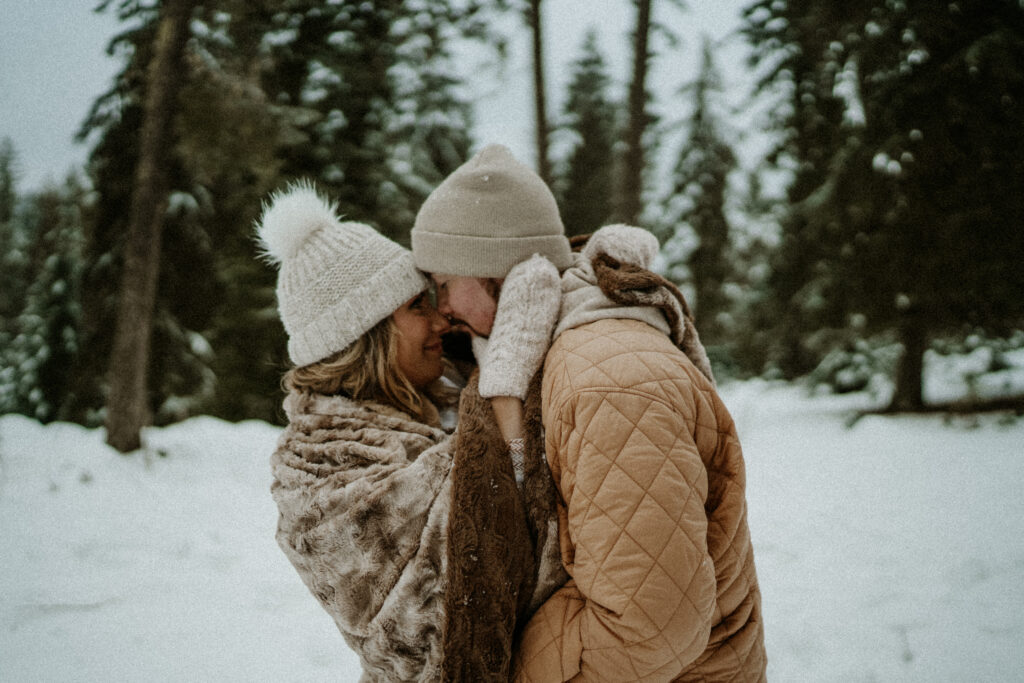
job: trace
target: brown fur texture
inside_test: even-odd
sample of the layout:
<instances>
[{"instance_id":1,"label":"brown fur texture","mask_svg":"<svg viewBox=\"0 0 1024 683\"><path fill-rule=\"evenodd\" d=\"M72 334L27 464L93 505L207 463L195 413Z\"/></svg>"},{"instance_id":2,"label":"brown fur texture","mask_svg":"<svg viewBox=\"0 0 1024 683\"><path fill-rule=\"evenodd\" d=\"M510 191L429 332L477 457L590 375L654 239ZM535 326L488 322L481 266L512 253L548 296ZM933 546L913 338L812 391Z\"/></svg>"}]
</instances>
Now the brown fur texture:
<instances>
[{"instance_id":1,"label":"brown fur texture","mask_svg":"<svg viewBox=\"0 0 1024 683\"><path fill-rule=\"evenodd\" d=\"M446 584L447 533L452 441L444 431L419 423L389 406L306 392L291 392L284 403L290 421L271 460L274 479L271 490L279 511L277 541L308 588L334 620L346 641L359 656L364 672L361 681L436 681L440 673L444 595Z\"/></svg>"},{"instance_id":2,"label":"brown fur texture","mask_svg":"<svg viewBox=\"0 0 1024 683\"><path fill-rule=\"evenodd\" d=\"M475 377L462 395L458 434L453 437L388 406L295 390L284 400L289 422L271 459L274 480L271 490L279 509L277 540L305 584L333 619L365 669L361 681L478 681L507 680L515 636L534 608L567 578L559 561L554 491L540 436L539 373L528 396L524 493L516 488L507 447L496 427L489 402L479 396Z\"/></svg>"},{"instance_id":3,"label":"brown fur texture","mask_svg":"<svg viewBox=\"0 0 1024 683\"><path fill-rule=\"evenodd\" d=\"M557 492L546 457L541 409L543 368L532 379L524 404L524 422L525 442L523 495L526 505L527 521L534 550L535 564L535 577L533 594L529 602L527 618L556 590L568 580L568 575L562 565L558 531Z\"/></svg>"},{"instance_id":4,"label":"brown fur texture","mask_svg":"<svg viewBox=\"0 0 1024 683\"><path fill-rule=\"evenodd\" d=\"M522 502L516 486L507 447L497 428L488 401L480 397L477 389L478 373L474 373L461 398L454 465L458 475L453 481L448 533L448 589L445 596L444 656L442 666L442 681L507 681L517 613L523 596L530 593L533 560Z\"/></svg>"},{"instance_id":5,"label":"brown fur texture","mask_svg":"<svg viewBox=\"0 0 1024 683\"><path fill-rule=\"evenodd\" d=\"M453 471L452 499L448 530L448 586L445 599L444 653L442 663L442 681L503 681L509 678L515 636L533 610L565 577L558 558L557 534L549 534L549 520L556 519L553 483L541 450L539 414L527 419L527 426L535 431L528 435L523 496L516 487L507 446L498 431L489 402L478 394L478 374L474 374L462 395ZM549 567L535 557L553 553L546 545L554 544L555 568ZM533 399L527 403L539 410L539 372L537 381L531 383ZM538 577L538 568L544 568L544 576Z\"/></svg>"}]
</instances>

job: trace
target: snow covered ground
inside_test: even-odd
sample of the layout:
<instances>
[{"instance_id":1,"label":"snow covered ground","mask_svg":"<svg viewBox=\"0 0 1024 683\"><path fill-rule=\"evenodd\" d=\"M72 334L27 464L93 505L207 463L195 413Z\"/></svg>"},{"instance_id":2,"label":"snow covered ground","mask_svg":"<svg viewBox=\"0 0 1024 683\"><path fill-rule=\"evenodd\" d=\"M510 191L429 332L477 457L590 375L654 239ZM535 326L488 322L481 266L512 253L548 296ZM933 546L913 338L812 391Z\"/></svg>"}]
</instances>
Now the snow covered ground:
<instances>
[{"instance_id":1,"label":"snow covered ground","mask_svg":"<svg viewBox=\"0 0 1024 683\"><path fill-rule=\"evenodd\" d=\"M104 446L102 433L66 424L44 426L15 415L0 420L0 681L355 681L360 667L329 619L305 589L273 540L276 512L269 494L268 457L279 430L258 421L235 425L204 417L147 433L147 453L124 458ZM1002 415L945 419L941 416L867 417L846 428L850 414L871 399L864 395L811 398L793 386L750 382L727 385L722 392L738 423L747 459L750 520L762 585L771 681L1024 681L1024 519L1024 420Z\"/></svg>"}]
</instances>

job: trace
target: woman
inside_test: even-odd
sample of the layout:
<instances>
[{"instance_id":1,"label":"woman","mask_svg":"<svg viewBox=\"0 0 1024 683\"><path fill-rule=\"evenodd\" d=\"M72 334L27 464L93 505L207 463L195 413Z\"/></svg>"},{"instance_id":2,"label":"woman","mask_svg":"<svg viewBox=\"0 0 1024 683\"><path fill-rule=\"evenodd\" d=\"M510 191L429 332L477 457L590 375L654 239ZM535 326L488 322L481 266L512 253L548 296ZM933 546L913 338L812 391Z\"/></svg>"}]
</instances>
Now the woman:
<instances>
[{"instance_id":1,"label":"woman","mask_svg":"<svg viewBox=\"0 0 1024 683\"><path fill-rule=\"evenodd\" d=\"M530 378L541 364L558 308L558 271L541 260L531 261L504 282L518 306L497 306L508 336L491 336L487 356L501 358L502 364L482 362L480 374L494 390L497 413L510 416L499 428L473 377L459 404L459 432L453 436L440 427L438 381L444 369L440 337L449 327L427 298L427 280L415 269L410 253L363 224L338 221L332 208L309 186L299 185L274 198L261 219L259 237L266 256L279 265L278 304L294 368L285 375L287 426L272 457L272 493L280 511L277 540L307 586L332 618L361 661L366 682L507 678L515 627L543 597L534 588L553 584L550 577L538 577L535 543L555 540L536 533L539 512L524 508L509 455L510 445L519 446L522 403L528 389L518 377ZM554 495L549 479L528 462L525 485L534 494Z\"/></svg>"}]
</instances>

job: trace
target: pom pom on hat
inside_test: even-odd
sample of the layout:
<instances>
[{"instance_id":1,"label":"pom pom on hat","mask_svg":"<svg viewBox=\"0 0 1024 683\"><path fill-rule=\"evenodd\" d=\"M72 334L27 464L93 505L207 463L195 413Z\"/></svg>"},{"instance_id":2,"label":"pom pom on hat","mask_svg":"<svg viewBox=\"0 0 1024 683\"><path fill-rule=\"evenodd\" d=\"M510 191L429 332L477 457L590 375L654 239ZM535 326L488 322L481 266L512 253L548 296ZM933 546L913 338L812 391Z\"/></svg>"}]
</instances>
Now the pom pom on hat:
<instances>
[{"instance_id":1,"label":"pom pom on hat","mask_svg":"<svg viewBox=\"0 0 1024 683\"><path fill-rule=\"evenodd\" d=\"M286 190L274 193L267 202L257 228L261 253L270 263L279 264L296 255L306 241L314 232L337 222L336 205L321 197L311 183L303 181L289 186Z\"/></svg>"},{"instance_id":2,"label":"pom pom on hat","mask_svg":"<svg viewBox=\"0 0 1024 683\"><path fill-rule=\"evenodd\" d=\"M288 353L294 365L304 366L327 358L341 351L426 288L427 280L416 268L410 252L363 223L338 221L334 205L319 195L311 183L293 184L283 192L272 195L257 227L257 235L263 257L279 266L277 293L279 314L288 336Z\"/></svg>"}]
</instances>

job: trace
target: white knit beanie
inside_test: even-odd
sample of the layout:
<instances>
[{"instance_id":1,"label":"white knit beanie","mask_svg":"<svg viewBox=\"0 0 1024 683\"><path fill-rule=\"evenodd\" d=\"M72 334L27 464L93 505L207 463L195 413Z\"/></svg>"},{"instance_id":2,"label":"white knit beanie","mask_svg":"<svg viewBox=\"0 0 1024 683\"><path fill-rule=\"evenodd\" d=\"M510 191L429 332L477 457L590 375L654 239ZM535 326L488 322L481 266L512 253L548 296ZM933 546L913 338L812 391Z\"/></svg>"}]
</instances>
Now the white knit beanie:
<instances>
[{"instance_id":1,"label":"white knit beanie","mask_svg":"<svg viewBox=\"0 0 1024 683\"><path fill-rule=\"evenodd\" d=\"M560 272L571 265L571 252L554 196L541 178L529 168L517 161L505 146L489 145L456 170L429 195L417 215L411 235L413 251L417 266L427 272L473 277L504 278L512 267L536 254L544 255Z\"/></svg>"},{"instance_id":2,"label":"white knit beanie","mask_svg":"<svg viewBox=\"0 0 1024 683\"><path fill-rule=\"evenodd\" d=\"M427 279L416 269L411 253L365 224L338 221L334 205L322 198L311 184L298 184L272 196L257 226L259 242L265 256L280 267L277 290L280 317L287 332L289 357L296 366L304 366L324 359L342 350L427 287Z\"/></svg>"}]
</instances>

